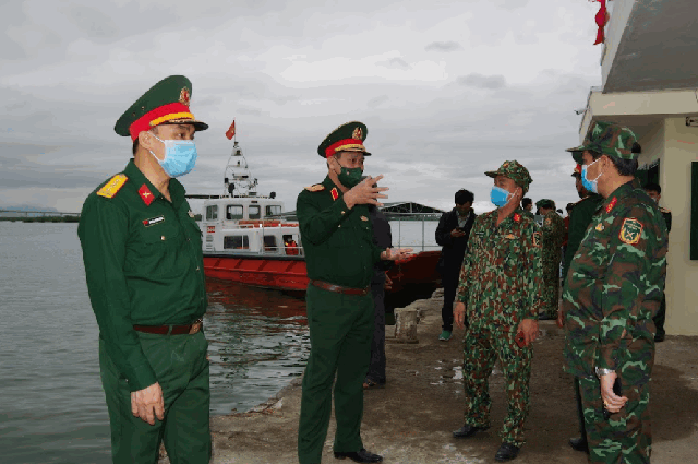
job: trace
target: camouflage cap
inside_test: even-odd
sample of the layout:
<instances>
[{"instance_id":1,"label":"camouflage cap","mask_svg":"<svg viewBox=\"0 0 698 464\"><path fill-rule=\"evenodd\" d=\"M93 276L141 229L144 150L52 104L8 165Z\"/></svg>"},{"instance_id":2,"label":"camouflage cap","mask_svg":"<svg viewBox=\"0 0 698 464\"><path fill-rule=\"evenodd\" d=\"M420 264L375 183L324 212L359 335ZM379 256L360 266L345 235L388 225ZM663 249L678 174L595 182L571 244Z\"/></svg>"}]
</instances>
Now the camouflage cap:
<instances>
[{"instance_id":1,"label":"camouflage cap","mask_svg":"<svg viewBox=\"0 0 698 464\"><path fill-rule=\"evenodd\" d=\"M538 208L555 208L555 203L553 200L547 199L542 199L535 203Z\"/></svg>"},{"instance_id":2,"label":"camouflage cap","mask_svg":"<svg viewBox=\"0 0 698 464\"><path fill-rule=\"evenodd\" d=\"M521 165L515 160L506 160L497 170L491 171L485 171L484 174L493 178L500 175L513 180L522 188L524 196L527 192L530 184L532 180L527 169Z\"/></svg>"},{"instance_id":3,"label":"camouflage cap","mask_svg":"<svg viewBox=\"0 0 698 464\"><path fill-rule=\"evenodd\" d=\"M332 156L336 153L344 151L350 151L361 152L365 156L370 156L371 154L366 152L363 142L368 134L368 130L364 123L357 121L352 121L342 125L327 135L321 144L317 148L318 155L324 158Z\"/></svg>"},{"instance_id":4,"label":"camouflage cap","mask_svg":"<svg viewBox=\"0 0 698 464\"><path fill-rule=\"evenodd\" d=\"M568 149L567 151L572 152L576 162L581 165L581 154L585 151L592 151L617 158L634 159L641 153L641 147L634 132L627 128L621 127L608 122L600 121L596 121L593 125L586 139L582 145Z\"/></svg>"}]
</instances>

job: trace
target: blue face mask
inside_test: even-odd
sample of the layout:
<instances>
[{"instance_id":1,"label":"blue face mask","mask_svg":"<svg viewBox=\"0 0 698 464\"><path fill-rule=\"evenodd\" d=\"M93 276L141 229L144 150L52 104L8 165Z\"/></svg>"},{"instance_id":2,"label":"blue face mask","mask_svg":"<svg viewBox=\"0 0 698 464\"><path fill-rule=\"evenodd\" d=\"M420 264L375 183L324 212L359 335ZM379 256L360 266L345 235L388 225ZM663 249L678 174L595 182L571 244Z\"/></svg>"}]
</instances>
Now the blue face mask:
<instances>
[{"instance_id":1,"label":"blue face mask","mask_svg":"<svg viewBox=\"0 0 698 464\"><path fill-rule=\"evenodd\" d=\"M602 174L601 172L595 179L591 180L587 178L588 171L588 167L589 167L599 161L598 159L588 165L583 165L581 169L581 178L582 186L587 190L593 193L598 193L598 180Z\"/></svg>"},{"instance_id":2,"label":"blue face mask","mask_svg":"<svg viewBox=\"0 0 698 464\"><path fill-rule=\"evenodd\" d=\"M160 165L169 177L174 178L188 174L194 168L197 156L196 147L193 141L185 140L162 140L153 134L154 137L165 145L165 159L161 160L155 157ZM150 152L154 157L154 152Z\"/></svg>"},{"instance_id":3,"label":"blue face mask","mask_svg":"<svg viewBox=\"0 0 698 464\"><path fill-rule=\"evenodd\" d=\"M508 203L510 194L513 198L513 194L506 190L495 186L491 191L491 202L499 207L506 205Z\"/></svg>"}]
</instances>

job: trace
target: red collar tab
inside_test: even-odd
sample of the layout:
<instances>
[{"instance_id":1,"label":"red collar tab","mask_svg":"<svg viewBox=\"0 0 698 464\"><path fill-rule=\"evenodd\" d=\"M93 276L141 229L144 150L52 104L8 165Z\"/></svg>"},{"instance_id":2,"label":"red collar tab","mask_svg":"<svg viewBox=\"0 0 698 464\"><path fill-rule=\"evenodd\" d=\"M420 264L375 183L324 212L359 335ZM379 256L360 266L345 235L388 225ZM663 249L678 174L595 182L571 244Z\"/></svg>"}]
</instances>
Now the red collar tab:
<instances>
[{"instance_id":1,"label":"red collar tab","mask_svg":"<svg viewBox=\"0 0 698 464\"><path fill-rule=\"evenodd\" d=\"M516 223L520 223L521 219L521 215L517 213L514 216L514 220Z\"/></svg>"},{"instance_id":2,"label":"red collar tab","mask_svg":"<svg viewBox=\"0 0 698 464\"><path fill-rule=\"evenodd\" d=\"M155 199L155 195L150 191L146 185L144 183L138 191L144 203L149 206Z\"/></svg>"},{"instance_id":3,"label":"red collar tab","mask_svg":"<svg viewBox=\"0 0 698 464\"><path fill-rule=\"evenodd\" d=\"M339 198L339 194L337 188L332 188L330 192L334 201L335 201Z\"/></svg>"},{"instance_id":4,"label":"red collar tab","mask_svg":"<svg viewBox=\"0 0 698 464\"><path fill-rule=\"evenodd\" d=\"M610 213L616 204L617 203L617 199L618 198L614 197L611 202L607 205L605 211L607 212L605 213Z\"/></svg>"}]
</instances>

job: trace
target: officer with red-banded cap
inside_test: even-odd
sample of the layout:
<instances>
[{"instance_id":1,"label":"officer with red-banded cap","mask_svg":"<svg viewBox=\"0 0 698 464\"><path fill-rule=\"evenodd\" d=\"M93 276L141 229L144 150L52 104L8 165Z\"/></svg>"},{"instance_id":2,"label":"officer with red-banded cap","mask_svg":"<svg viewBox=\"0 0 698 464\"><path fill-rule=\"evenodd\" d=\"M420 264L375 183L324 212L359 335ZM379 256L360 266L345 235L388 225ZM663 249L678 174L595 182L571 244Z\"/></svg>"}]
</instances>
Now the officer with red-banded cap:
<instances>
[{"instance_id":1,"label":"officer with red-banded cap","mask_svg":"<svg viewBox=\"0 0 698 464\"><path fill-rule=\"evenodd\" d=\"M207 347L202 320L207 304L203 266L201 231L197 225L181 184L176 178L194 169L197 154L193 140L195 131L207 129L207 125L194 117L190 109L192 84L185 76L175 75L160 81L139 98L116 122L115 132L132 138L134 156L124 170L101 184L84 202L78 233L82 245L88 291L99 328L100 374L106 396L111 429L111 450L113 463L155 463L163 439L171 463L207 463L211 456L211 442L209 428L209 368L206 356Z\"/></svg>"},{"instance_id":2,"label":"officer with red-banded cap","mask_svg":"<svg viewBox=\"0 0 698 464\"><path fill-rule=\"evenodd\" d=\"M337 425L334 444L335 457L361 463L382 462L382 457L365 450L360 435L363 406L363 382L370 363L371 343L374 326L374 304L371 293L374 264L380 260L396 260L406 258L412 249L378 248L373 241L373 231L368 204L379 205L378 200L385 197L386 187L373 187L383 176L362 178L362 157L368 155L363 144L368 132L364 123L354 121L342 125L325 137L316 152L326 160L328 172L323 182L304 189L298 196L297 214L310 282L306 294L306 307L310 332L311 351L303 379L298 444L299 464L320 464L332 407L332 388L334 383L335 412Z\"/></svg>"}]
</instances>

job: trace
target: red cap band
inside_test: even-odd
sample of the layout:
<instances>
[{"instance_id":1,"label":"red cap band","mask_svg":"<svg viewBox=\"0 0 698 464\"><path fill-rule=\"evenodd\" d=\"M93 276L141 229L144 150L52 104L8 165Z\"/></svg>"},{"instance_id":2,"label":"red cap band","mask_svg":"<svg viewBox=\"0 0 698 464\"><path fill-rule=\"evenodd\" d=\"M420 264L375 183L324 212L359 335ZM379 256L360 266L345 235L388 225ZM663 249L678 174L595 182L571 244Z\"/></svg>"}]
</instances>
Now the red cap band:
<instances>
[{"instance_id":1,"label":"red cap band","mask_svg":"<svg viewBox=\"0 0 698 464\"><path fill-rule=\"evenodd\" d=\"M333 144L328 146L325 150L325 154L326 158L333 156L336 152L346 150L352 148L360 148L362 152L366 150L361 140L355 139L344 139L346 140L341 140ZM358 150L352 150L355 151L360 151Z\"/></svg>"},{"instance_id":2,"label":"red cap band","mask_svg":"<svg viewBox=\"0 0 698 464\"><path fill-rule=\"evenodd\" d=\"M190 111L189 107L180 103L173 103L158 107L150 111L143 116L132 123L128 129L134 142L140 133L140 132L148 130L163 122L171 120L188 119L195 119Z\"/></svg>"}]
</instances>

